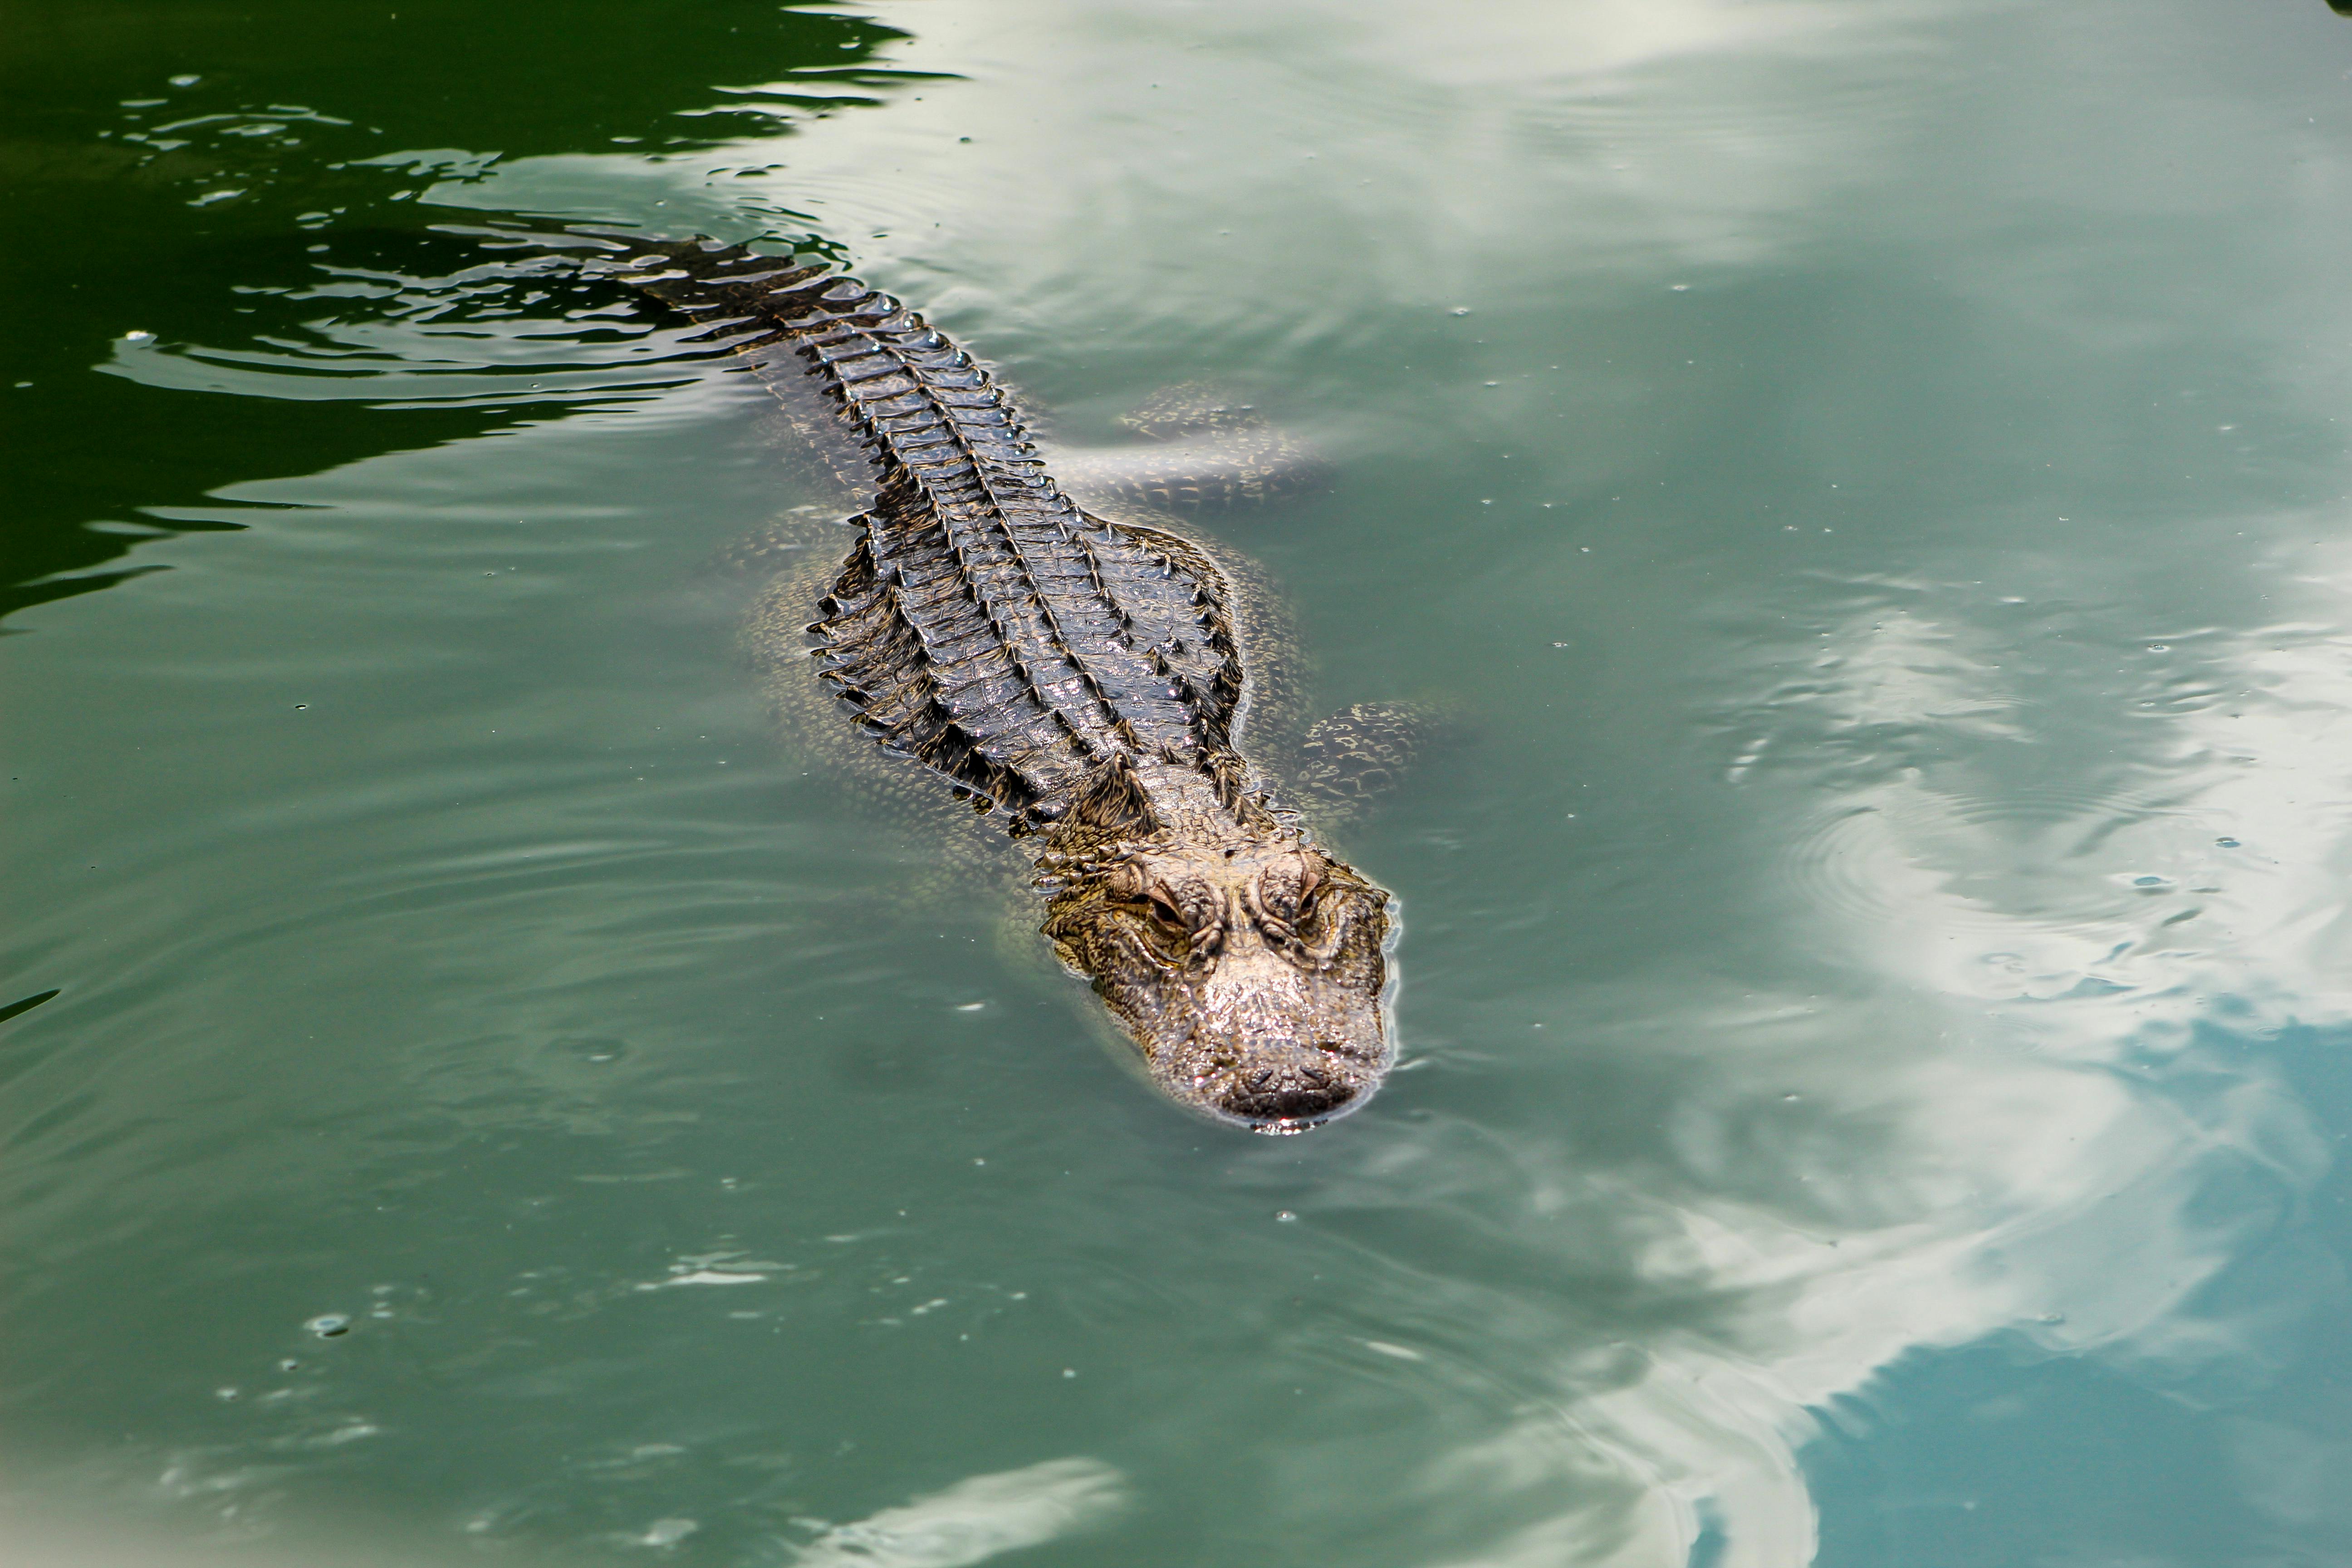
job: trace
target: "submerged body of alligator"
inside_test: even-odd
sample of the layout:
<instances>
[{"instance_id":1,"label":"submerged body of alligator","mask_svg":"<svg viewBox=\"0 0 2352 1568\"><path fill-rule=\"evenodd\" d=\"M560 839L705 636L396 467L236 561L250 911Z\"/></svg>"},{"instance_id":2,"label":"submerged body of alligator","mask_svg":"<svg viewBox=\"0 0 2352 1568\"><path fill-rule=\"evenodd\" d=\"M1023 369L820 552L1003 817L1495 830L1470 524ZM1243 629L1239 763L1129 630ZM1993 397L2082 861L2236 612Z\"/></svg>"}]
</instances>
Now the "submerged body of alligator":
<instances>
[{"instance_id":1,"label":"submerged body of alligator","mask_svg":"<svg viewBox=\"0 0 2352 1568\"><path fill-rule=\"evenodd\" d=\"M1163 531L1104 520L1081 507L1050 477L1001 388L953 342L897 300L834 272L710 242L578 233L512 236L512 244L562 253L699 319L824 429L804 429L870 500L853 521L859 532L809 626L820 674L882 748L929 768L984 810L999 811L1031 852L1045 904L1042 927L1065 962L1087 976L1139 1049L1154 1080L1178 1101L1264 1131L1295 1131L1362 1104L1393 1056L1385 1005L1391 897L1317 844L1294 813L1276 808L1238 744L1255 689L1230 576L1199 546ZM1247 470L1210 462L1192 476L1163 475L1168 489L1247 489Z\"/></svg>"}]
</instances>

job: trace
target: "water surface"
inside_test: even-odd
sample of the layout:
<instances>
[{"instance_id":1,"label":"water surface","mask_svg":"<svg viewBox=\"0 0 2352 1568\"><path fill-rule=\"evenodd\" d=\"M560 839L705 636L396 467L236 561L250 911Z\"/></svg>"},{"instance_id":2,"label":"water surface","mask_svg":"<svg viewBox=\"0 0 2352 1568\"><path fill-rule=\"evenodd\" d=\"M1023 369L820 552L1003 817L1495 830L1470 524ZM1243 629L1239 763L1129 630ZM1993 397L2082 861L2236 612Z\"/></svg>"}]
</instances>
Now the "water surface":
<instances>
[{"instance_id":1,"label":"water surface","mask_svg":"<svg viewBox=\"0 0 2352 1568\"><path fill-rule=\"evenodd\" d=\"M2352 1554L2352 1327L2345 1287L2352 539L2352 25L2321 5L1727 3L1192 5L1018 3L475 8L87 5L10 23L0 133L12 210L5 739L8 908L0 1017L2 1529L61 1562L123 1549L231 1562L1553 1565L1721 1568L2338 1563ZM818 502L756 386L609 290L522 290L428 226L518 212L821 245L971 342L1073 443L1175 380L1228 385L1332 455L1321 493L1195 525L1287 586L1323 703L1415 699L1450 712L1448 738L1348 852L1403 900L1402 1070L1366 1111L1307 1139L1260 1141L1184 1120L1105 1050L1075 984L772 731L732 641L745 591L706 563L775 517Z\"/></svg>"}]
</instances>

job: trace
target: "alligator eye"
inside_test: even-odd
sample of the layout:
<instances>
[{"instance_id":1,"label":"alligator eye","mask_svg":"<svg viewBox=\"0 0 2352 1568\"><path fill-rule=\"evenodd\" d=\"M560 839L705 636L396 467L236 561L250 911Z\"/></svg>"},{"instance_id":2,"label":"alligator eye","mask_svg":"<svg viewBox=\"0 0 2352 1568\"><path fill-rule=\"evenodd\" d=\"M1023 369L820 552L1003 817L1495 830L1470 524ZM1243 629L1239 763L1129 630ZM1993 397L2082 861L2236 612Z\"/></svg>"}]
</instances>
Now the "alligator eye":
<instances>
[{"instance_id":1,"label":"alligator eye","mask_svg":"<svg viewBox=\"0 0 2352 1568\"><path fill-rule=\"evenodd\" d=\"M1310 853L1303 853L1295 857L1293 864L1296 868L1297 896L1303 908L1311 904L1317 892L1326 886L1326 879L1316 857Z\"/></svg>"},{"instance_id":2,"label":"alligator eye","mask_svg":"<svg viewBox=\"0 0 2352 1568\"><path fill-rule=\"evenodd\" d=\"M1256 891L1265 914L1288 927L1299 924L1315 913L1315 892L1321 879L1305 857L1293 857L1271 865L1259 874Z\"/></svg>"}]
</instances>

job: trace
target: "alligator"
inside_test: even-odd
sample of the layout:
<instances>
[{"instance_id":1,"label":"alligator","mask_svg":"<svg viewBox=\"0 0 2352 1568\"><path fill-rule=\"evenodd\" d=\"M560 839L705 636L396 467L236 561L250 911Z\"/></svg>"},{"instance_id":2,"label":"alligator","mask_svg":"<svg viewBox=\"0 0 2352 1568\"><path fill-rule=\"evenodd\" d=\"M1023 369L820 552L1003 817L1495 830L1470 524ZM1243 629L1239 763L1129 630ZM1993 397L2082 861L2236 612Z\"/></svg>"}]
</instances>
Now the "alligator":
<instances>
[{"instance_id":1,"label":"alligator","mask_svg":"<svg viewBox=\"0 0 2352 1568\"><path fill-rule=\"evenodd\" d=\"M1168 530L1098 516L1055 482L1003 385L944 333L898 300L826 265L701 238L679 241L579 227L554 235L501 228L459 231L631 285L699 322L698 340L731 348L783 399L802 436L865 501L847 555L819 596L804 646L837 705L886 752L927 770L1025 847L1053 951L1099 994L1159 1088L1182 1106L1260 1132L1296 1133L1362 1106L1390 1068L1391 895L1327 849L1240 749L1258 686L1240 586L1203 547ZM1126 478L1144 499L1231 500L1276 484L1286 467L1198 442L1197 462L1170 449ZM1162 417L1178 449L1216 419Z\"/></svg>"}]
</instances>

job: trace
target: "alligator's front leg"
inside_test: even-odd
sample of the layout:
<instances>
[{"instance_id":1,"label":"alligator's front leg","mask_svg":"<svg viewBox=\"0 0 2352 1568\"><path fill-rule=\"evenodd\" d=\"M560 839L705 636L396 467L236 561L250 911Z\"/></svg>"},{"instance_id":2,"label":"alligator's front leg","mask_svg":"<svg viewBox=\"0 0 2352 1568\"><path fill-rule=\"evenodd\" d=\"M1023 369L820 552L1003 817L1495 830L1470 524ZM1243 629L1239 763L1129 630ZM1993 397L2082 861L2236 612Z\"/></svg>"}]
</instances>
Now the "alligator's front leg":
<instances>
[{"instance_id":1,"label":"alligator's front leg","mask_svg":"<svg viewBox=\"0 0 2352 1568\"><path fill-rule=\"evenodd\" d=\"M1424 752L1439 742L1448 728L1438 708L1426 702L1354 703L1317 722L1276 762L1300 806L1317 822L1341 832L1366 816L1402 782Z\"/></svg>"}]
</instances>

